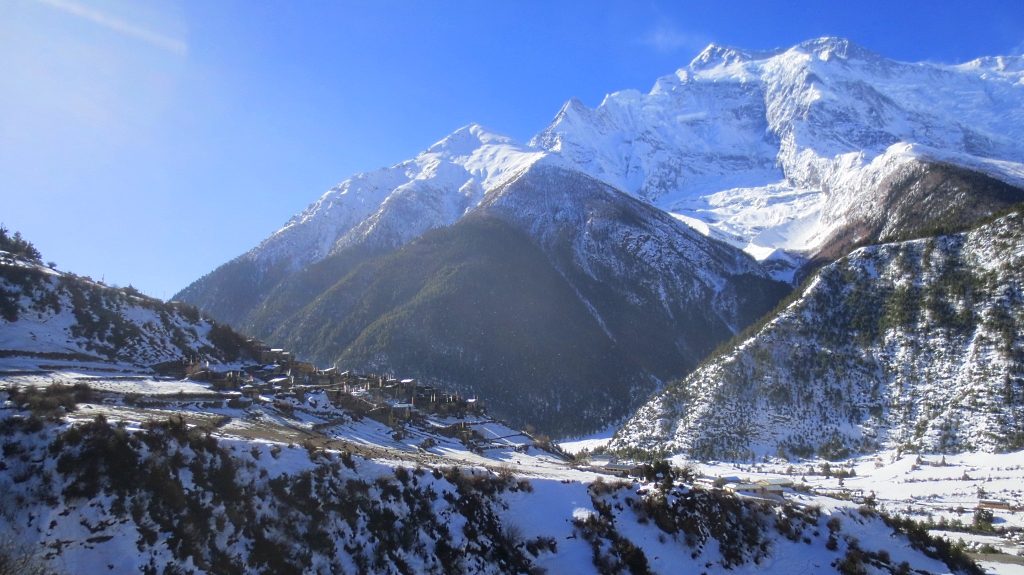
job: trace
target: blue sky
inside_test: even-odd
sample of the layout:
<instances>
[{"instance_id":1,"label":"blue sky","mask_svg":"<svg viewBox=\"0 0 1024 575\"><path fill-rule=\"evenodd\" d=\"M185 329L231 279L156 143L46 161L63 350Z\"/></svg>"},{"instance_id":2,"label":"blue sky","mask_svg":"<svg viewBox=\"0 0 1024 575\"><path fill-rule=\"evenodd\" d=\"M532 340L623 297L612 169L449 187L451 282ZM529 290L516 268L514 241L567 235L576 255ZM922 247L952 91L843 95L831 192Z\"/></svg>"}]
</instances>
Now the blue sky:
<instances>
[{"instance_id":1,"label":"blue sky","mask_svg":"<svg viewBox=\"0 0 1024 575\"><path fill-rule=\"evenodd\" d=\"M710 42L756 49L785 47L819 36L843 36L895 60L955 63L986 55L1024 54L1024 0L959 2L682 2L482 1L410 2L246 1L0 0L0 223L20 231L61 268L164 298L259 242L332 186L353 174L404 160L471 121L524 141L543 128L571 96L595 107L608 92L629 88L649 90L656 78L684 66Z\"/></svg>"}]
</instances>

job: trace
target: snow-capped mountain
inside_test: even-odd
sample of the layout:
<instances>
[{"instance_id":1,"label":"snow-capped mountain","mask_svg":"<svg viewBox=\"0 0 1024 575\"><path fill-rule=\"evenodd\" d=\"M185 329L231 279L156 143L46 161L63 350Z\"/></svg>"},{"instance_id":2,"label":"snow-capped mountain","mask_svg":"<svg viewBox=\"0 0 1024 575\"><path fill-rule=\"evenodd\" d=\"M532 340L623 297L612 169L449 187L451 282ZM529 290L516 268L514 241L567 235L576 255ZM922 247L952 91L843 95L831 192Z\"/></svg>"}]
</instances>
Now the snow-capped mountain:
<instances>
[{"instance_id":1,"label":"snow-capped mountain","mask_svg":"<svg viewBox=\"0 0 1024 575\"><path fill-rule=\"evenodd\" d=\"M217 277L206 277L179 294L179 299L194 301L228 321L244 323L245 315L285 276L342 248L361 244L389 250L432 228L453 223L477 205L486 192L543 157L554 158L669 212L701 232L726 241L769 263L779 278L791 278L797 264L846 234L852 245L860 221L878 217L877 208L903 174L935 162L952 163L1018 186L1024 181L1024 62L1021 57L985 58L957 66L893 62L845 40L824 37L784 50L756 52L712 45L676 73L659 79L647 95L630 89L610 95L594 110L572 99L528 147L474 125L463 128L405 163L352 177L331 190L254 249L229 264L238 276L230 287L220 286Z\"/></svg>"},{"instance_id":2,"label":"snow-capped mountain","mask_svg":"<svg viewBox=\"0 0 1024 575\"><path fill-rule=\"evenodd\" d=\"M639 367L627 385L681 374L783 296L765 277L791 282L822 260L842 256L859 243L926 237L939 228L958 229L1024 199L1024 65L1021 58L989 58L957 66L893 62L844 40L825 38L778 50L757 53L711 45L687 67L657 81L650 93L618 91L593 110L574 99L526 146L475 125L461 129L408 162L350 178L326 194L257 247L197 281L175 296L243 329L321 361L351 360L383 370L398 362L394 331L400 325L417 334L402 367L405 372L467 356L465 333L442 337L430 329L451 329L449 319L460 314L456 301L439 308L438 294L462 293L470 283L508 280L491 267L503 248L535 266L515 277L556 283L553 269L573 296L604 334L607 358L619 368ZM495 324L462 325L484 335L489 353L504 354L508 341L497 336ZM506 286L477 285L476 306L503 308L494 294L508 292ZM467 363L456 382L454 371L434 381L473 388L482 376ZM531 338L552 338L557 328L533 323ZM506 247L481 240L483 232L509 238ZM474 217L503 223L458 226ZM623 209L626 194L647 207ZM597 193L590 180L604 183L613 193ZM568 299L552 297L529 313ZM563 350L579 357L581 340ZM680 222L706 236L699 242ZM737 257L740 248L760 262ZM477 278L460 276L467 269L476 269ZM442 230L416 246L429 230ZM460 288L430 290L461 281Z\"/></svg>"},{"instance_id":3,"label":"snow-capped mountain","mask_svg":"<svg viewBox=\"0 0 1024 575\"><path fill-rule=\"evenodd\" d=\"M354 176L335 187L248 254L263 263L286 258L294 269L322 259L331 253L359 243L388 247L399 247L429 229L454 223L480 202L486 189L491 189L546 155L543 151L523 146L506 137L494 134L477 125L470 125L459 130L430 147L415 158L392 167Z\"/></svg>"},{"instance_id":4,"label":"snow-capped mountain","mask_svg":"<svg viewBox=\"0 0 1024 575\"><path fill-rule=\"evenodd\" d=\"M756 52L711 45L685 68L658 80L648 95L630 89L609 95L595 110L571 100L531 143L557 154L589 174L677 215L698 229L735 244L762 260L778 249L807 253L821 249L836 231L861 220L887 188L878 184L913 163L946 162L976 170L1019 186L1024 177L1024 58L987 58L956 66L893 62L845 40L824 37L784 50Z\"/></svg>"},{"instance_id":5,"label":"snow-capped mountain","mask_svg":"<svg viewBox=\"0 0 1024 575\"><path fill-rule=\"evenodd\" d=\"M822 269L803 294L757 332L652 399L619 432L612 448L680 452L707 458L743 458L766 455L838 458L879 448L949 452L978 449L988 451L1017 450L1024 446L1024 304L1024 233L1024 214L1019 210L969 232L862 248Z\"/></svg>"},{"instance_id":6,"label":"snow-capped mountain","mask_svg":"<svg viewBox=\"0 0 1024 575\"><path fill-rule=\"evenodd\" d=\"M452 224L471 210L482 200L485 190L495 187L547 155L544 151L528 147L476 125L469 125L433 145L413 159L387 168L353 176L330 190L305 210L291 218L283 227L251 250L189 286L173 299L195 302L223 320L241 326L251 325L247 317L281 280L309 265L350 247L361 247L378 253L401 246L430 229Z\"/></svg>"},{"instance_id":7,"label":"snow-capped mountain","mask_svg":"<svg viewBox=\"0 0 1024 575\"><path fill-rule=\"evenodd\" d=\"M349 267L350 252L339 252L280 283L252 315L255 325L271 328L266 337L321 363L374 372L391 371L485 398L492 412L516 425L532 424L546 432L564 435L599 429L628 415L655 387L658 380L684 375L717 345L773 307L791 288L770 278L752 257L733 247L701 235L665 213L580 172L543 159L486 194L479 207L453 225L427 233L393 252L366 258Z\"/></svg>"}]
</instances>

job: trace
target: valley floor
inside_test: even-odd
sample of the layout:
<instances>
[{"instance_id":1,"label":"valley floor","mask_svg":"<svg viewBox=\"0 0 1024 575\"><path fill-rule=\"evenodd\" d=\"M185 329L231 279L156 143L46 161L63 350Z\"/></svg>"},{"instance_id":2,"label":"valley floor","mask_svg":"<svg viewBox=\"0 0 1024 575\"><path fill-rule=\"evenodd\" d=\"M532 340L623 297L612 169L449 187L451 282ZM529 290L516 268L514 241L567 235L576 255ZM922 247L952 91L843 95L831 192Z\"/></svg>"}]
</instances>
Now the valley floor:
<instances>
[{"instance_id":1,"label":"valley floor","mask_svg":"<svg viewBox=\"0 0 1024 575\"><path fill-rule=\"evenodd\" d=\"M867 497L874 497L879 509L934 523L932 533L952 541L963 540L988 573L1024 575L1024 452L1002 453L970 453L947 455L903 453L886 451L838 463L814 460L795 463L779 462L750 464L693 462L677 456L672 462L678 466L694 466L702 473L712 476L736 476L753 481L770 478L789 478L806 485L812 494L797 496L808 501L823 498L848 500L858 505ZM1009 509L992 509L991 530L984 526L978 533L974 526L974 516L981 500L1005 503ZM829 477L821 472L826 463L832 468ZM840 477L852 471L852 476Z\"/></svg>"}]
</instances>

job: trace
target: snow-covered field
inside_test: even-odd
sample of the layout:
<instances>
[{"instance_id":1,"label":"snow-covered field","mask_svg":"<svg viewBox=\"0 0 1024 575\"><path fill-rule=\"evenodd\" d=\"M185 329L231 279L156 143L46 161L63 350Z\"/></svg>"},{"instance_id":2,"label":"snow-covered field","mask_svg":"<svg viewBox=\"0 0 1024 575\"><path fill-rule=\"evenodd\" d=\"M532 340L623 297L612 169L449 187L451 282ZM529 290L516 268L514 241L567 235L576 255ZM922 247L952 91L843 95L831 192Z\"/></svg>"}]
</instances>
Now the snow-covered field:
<instances>
[{"instance_id":1,"label":"snow-covered field","mask_svg":"<svg viewBox=\"0 0 1024 575\"><path fill-rule=\"evenodd\" d=\"M574 455L579 453L584 450L593 451L597 448L606 446L611 440L615 429L615 425L599 432L583 437L559 442L558 444L561 449L566 452Z\"/></svg>"},{"instance_id":2,"label":"snow-covered field","mask_svg":"<svg viewBox=\"0 0 1024 575\"><path fill-rule=\"evenodd\" d=\"M911 516L919 521L932 520L938 525L958 520L965 526L972 525L980 499L1004 501L1017 511L993 509L993 528L1019 531L1003 536L985 535L935 528L931 532L955 542L961 539L975 550L987 544L1006 555L989 555L980 560L988 573L1024 575L1024 452L1004 453L967 453L955 455L920 455L890 450L840 463L830 462L831 477L822 476L822 466L827 462L819 460L797 463L772 463L750 464L694 462L678 456L671 461L678 466L694 466L703 474L720 477L733 476L752 480L784 477L807 485L812 493L855 498L854 505L864 497L873 495L880 510ZM800 496L818 502L835 500L827 495ZM855 475L839 478L840 470L852 471Z\"/></svg>"}]
</instances>

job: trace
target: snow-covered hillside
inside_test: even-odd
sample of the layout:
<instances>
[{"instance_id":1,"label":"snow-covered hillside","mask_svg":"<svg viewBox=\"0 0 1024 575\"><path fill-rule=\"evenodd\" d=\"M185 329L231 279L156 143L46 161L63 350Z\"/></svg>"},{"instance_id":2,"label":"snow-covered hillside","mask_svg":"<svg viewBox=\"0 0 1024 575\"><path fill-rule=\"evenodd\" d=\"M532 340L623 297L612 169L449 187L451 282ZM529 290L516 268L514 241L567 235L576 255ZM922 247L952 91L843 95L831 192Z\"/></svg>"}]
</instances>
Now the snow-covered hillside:
<instances>
[{"instance_id":1,"label":"snow-covered hillside","mask_svg":"<svg viewBox=\"0 0 1024 575\"><path fill-rule=\"evenodd\" d=\"M883 447L943 452L1016 450L1024 445L1024 274L1024 215L1017 211L966 233L863 248L822 269L798 298L747 339L656 396L619 431L609 448L621 450L643 449L710 458L745 458L767 455L838 458Z\"/></svg>"},{"instance_id":2,"label":"snow-covered hillside","mask_svg":"<svg viewBox=\"0 0 1024 575\"><path fill-rule=\"evenodd\" d=\"M210 391L202 402L178 394L148 397L150 408L126 401L139 382L88 377L89 384L105 386L106 391L63 385L1 390L0 425L4 456L0 466L0 525L8 536L0 548L0 561L12 555L73 573L255 574L572 573L586 574L733 573L861 572L868 567L891 573L982 573L961 549L929 536L914 523L848 502L792 491L774 498L748 497L694 483L692 474L665 466L644 469L645 479L623 481L588 470L572 468L515 431L494 422L444 421L494 437L485 449L469 450L430 422L394 429L337 412L320 393L241 409L210 407ZM44 376L19 376L4 383L39 383ZM275 406L289 401L291 417ZM60 378L74 383L74 373Z\"/></svg>"},{"instance_id":3,"label":"snow-covered hillside","mask_svg":"<svg viewBox=\"0 0 1024 575\"><path fill-rule=\"evenodd\" d=\"M860 210L872 210L871 194L886 177L917 162L947 162L977 170L1017 185L1024 181L1024 70L1021 57L987 58L956 66L894 62L843 39L821 38L784 50L755 52L712 45L675 74L659 79L649 94L628 90L611 94L594 110L573 99L531 143L557 154L588 173L656 205L763 259L776 248L798 251L817 250L837 230L861 217Z\"/></svg>"},{"instance_id":4,"label":"snow-covered hillside","mask_svg":"<svg viewBox=\"0 0 1024 575\"><path fill-rule=\"evenodd\" d=\"M26 357L119 363L137 366L146 366L187 357L216 363L237 361L244 353L244 338L227 327L202 316L195 307L178 303L166 303L146 296L130 288L112 288L82 277L48 268L37 262L16 258L5 252L0 252L0 303L4 313L0 321L0 352L5 357Z\"/></svg>"}]
</instances>

